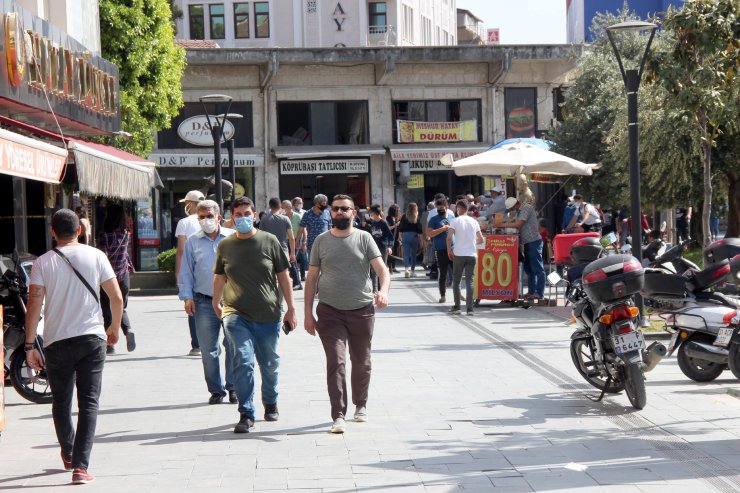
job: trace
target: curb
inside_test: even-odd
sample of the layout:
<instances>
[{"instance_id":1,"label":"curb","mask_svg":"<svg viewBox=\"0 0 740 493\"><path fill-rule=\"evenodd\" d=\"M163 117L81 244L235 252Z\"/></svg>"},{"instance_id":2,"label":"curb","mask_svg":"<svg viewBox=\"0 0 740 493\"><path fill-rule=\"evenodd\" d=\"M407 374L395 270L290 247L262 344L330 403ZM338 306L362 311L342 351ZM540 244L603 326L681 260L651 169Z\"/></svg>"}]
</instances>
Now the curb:
<instances>
[{"instance_id":1,"label":"curb","mask_svg":"<svg viewBox=\"0 0 740 493\"><path fill-rule=\"evenodd\" d=\"M730 388L731 389L727 389L727 394L733 397L738 398L740 399L740 389Z\"/></svg>"}]
</instances>

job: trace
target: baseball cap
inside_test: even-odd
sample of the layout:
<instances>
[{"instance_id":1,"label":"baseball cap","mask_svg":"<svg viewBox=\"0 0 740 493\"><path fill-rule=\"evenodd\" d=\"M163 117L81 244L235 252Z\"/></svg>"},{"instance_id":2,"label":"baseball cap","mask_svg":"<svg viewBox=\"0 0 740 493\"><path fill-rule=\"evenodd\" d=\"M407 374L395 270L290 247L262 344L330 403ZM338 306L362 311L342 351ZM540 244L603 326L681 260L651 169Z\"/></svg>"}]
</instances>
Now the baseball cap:
<instances>
[{"instance_id":1,"label":"baseball cap","mask_svg":"<svg viewBox=\"0 0 740 493\"><path fill-rule=\"evenodd\" d=\"M195 202L205 200L205 197L203 193L197 190L191 190L186 194L185 198L182 199L178 202L183 203L188 201L192 201Z\"/></svg>"},{"instance_id":2,"label":"baseball cap","mask_svg":"<svg viewBox=\"0 0 740 493\"><path fill-rule=\"evenodd\" d=\"M515 206L518 201L515 197L510 197L505 200L505 205L506 209L511 209Z\"/></svg>"},{"instance_id":3,"label":"baseball cap","mask_svg":"<svg viewBox=\"0 0 740 493\"><path fill-rule=\"evenodd\" d=\"M500 186L498 185L497 185L493 187L492 191L498 193L502 193L502 190Z\"/></svg>"}]
</instances>

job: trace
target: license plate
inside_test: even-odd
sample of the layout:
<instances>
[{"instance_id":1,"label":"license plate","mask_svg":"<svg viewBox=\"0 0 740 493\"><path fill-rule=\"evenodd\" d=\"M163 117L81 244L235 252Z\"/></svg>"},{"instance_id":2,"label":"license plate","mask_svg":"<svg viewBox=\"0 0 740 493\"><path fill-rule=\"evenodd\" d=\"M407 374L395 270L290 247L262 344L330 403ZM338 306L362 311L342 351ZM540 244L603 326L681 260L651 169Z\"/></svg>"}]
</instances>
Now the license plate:
<instances>
[{"instance_id":1,"label":"license plate","mask_svg":"<svg viewBox=\"0 0 740 493\"><path fill-rule=\"evenodd\" d=\"M640 331L634 331L625 334L621 334L613 336L612 337L613 346L616 354L620 355L627 352L646 348L644 337Z\"/></svg>"},{"instance_id":2,"label":"license plate","mask_svg":"<svg viewBox=\"0 0 740 493\"><path fill-rule=\"evenodd\" d=\"M720 346L724 347L728 345L732 338L733 333L734 329L730 327L720 328L715 340L713 344L716 346Z\"/></svg>"},{"instance_id":3,"label":"license plate","mask_svg":"<svg viewBox=\"0 0 740 493\"><path fill-rule=\"evenodd\" d=\"M679 331L675 331L672 335L667 350L669 353L672 352L675 347L677 341L679 336Z\"/></svg>"}]
</instances>

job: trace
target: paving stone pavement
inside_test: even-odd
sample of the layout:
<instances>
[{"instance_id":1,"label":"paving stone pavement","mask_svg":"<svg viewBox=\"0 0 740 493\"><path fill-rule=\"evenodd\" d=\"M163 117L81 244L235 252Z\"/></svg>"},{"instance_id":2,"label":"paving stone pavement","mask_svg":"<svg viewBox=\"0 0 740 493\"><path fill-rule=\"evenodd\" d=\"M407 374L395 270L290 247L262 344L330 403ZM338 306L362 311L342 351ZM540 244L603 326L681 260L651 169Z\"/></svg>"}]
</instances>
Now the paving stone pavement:
<instances>
[{"instance_id":1,"label":"paving stone pavement","mask_svg":"<svg viewBox=\"0 0 740 493\"><path fill-rule=\"evenodd\" d=\"M389 309L378 311L373 342L373 369L367 423L348 422L345 435L331 435L323 351L319 341L301 329L281 339L280 421L264 422L259 415L254 431L244 436L231 432L238 417L234 404L209 405L199 358L184 356L190 346L184 312L176 297L143 297L130 299L130 315L137 334L138 349L126 354L123 341L106 363L100 415L90 469L98 480L81 488L93 492L271 491L310 492L517 492L544 491L680 493L740 491L740 400L727 394L727 389L740 387L729 371L710 384L698 384L685 378L672 357L647 375L648 405L643 411L633 411L623 393L596 403L586 397L597 393L580 379L569 358L568 343L571 330L543 308L503 308L485 300L472 317L446 315L432 281L394 276ZM71 475L62 471L49 406L31 404L6 387L6 428L0 439L0 491L53 491L70 483Z\"/></svg>"}]
</instances>

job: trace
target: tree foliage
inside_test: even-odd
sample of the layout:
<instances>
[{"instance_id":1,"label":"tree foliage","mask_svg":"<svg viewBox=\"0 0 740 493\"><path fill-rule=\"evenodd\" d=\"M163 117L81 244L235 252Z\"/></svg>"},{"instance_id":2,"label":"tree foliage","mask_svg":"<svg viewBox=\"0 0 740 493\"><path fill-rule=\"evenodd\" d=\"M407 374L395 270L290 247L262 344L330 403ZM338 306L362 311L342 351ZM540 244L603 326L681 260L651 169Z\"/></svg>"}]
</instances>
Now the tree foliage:
<instances>
[{"instance_id":1,"label":"tree foliage","mask_svg":"<svg viewBox=\"0 0 740 493\"><path fill-rule=\"evenodd\" d=\"M103 57L117 65L119 70L121 112L122 116L122 130L132 134L133 138L129 140L116 138L114 145L144 157L151 151L155 132L168 127L182 105L181 79L185 65L184 49L174 44L174 32L168 0L101 0L99 6Z\"/></svg>"}]
</instances>

